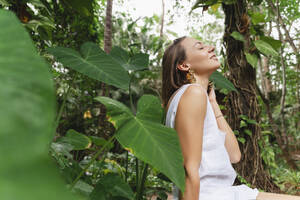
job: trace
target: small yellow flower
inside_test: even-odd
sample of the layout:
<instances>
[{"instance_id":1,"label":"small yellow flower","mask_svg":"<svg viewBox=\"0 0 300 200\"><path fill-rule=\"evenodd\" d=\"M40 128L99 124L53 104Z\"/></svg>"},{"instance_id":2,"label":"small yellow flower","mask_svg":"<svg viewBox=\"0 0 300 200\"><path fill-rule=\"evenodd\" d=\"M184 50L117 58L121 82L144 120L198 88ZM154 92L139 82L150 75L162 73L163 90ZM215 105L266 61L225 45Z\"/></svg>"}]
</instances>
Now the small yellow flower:
<instances>
[{"instance_id":1,"label":"small yellow flower","mask_svg":"<svg viewBox=\"0 0 300 200\"><path fill-rule=\"evenodd\" d=\"M90 110L87 110L84 114L83 118L85 119L88 118L92 118L92 116Z\"/></svg>"}]
</instances>

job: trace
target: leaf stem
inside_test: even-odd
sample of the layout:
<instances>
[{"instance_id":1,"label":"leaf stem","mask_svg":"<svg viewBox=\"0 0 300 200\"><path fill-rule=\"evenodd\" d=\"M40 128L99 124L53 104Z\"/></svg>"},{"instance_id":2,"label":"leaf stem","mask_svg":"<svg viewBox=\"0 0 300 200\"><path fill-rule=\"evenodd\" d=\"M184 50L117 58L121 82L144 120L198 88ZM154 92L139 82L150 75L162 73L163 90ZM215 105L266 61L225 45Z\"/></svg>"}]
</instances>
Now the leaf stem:
<instances>
[{"instance_id":1,"label":"leaf stem","mask_svg":"<svg viewBox=\"0 0 300 200\"><path fill-rule=\"evenodd\" d=\"M62 105L60 107L56 120L54 126L54 130L55 132L57 128L62 114L63 110L65 106L66 100L70 92L71 85L69 85L69 86L65 95L64 94Z\"/></svg>"},{"instance_id":2,"label":"leaf stem","mask_svg":"<svg viewBox=\"0 0 300 200\"><path fill-rule=\"evenodd\" d=\"M143 191L147 175L147 171L149 166L149 164L144 162L143 167L142 173L139 183L140 181L139 187L137 191L137 200L142 199L143 193Z\"/></svg>"},{"instance_id":3,"label":"leaf stem","mask_svg":"<svg viewBox=\"0 0 300 200\"><path fill-rule=\"evenodd\" d=\"M129 90L130 104L131 109L134 115L136 114L136 110L133 103L132 93L131 86L132 80L134 75L132 74L130 77L129 86Z\"/></svg>"},{"instance_id":4,"label":"leaf stem","mask_svg":"<svg viewBox=\"0 0 300 200\"><path fill-rule=\"evenodd\" d=\"M80 173L72 183L70 187L72 189L84 173L91 165L96 159L107 145L111 143L114 138L115 140L115 135L114 135L107 141L106 142L100 150L95 154L91 160L87 165ZM104 156L103 158L100 160L103 160Z\"/></svg>"}]
</instances>

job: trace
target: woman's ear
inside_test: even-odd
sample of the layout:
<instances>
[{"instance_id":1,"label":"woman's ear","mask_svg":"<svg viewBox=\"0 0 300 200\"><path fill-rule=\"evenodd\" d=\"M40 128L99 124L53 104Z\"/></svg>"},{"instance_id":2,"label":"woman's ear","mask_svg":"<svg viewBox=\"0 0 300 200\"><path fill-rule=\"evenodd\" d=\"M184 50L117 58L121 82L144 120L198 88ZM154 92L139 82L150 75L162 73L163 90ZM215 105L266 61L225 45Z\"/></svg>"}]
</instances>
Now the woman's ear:
<instances>
[{"instance_id":1,"label":"woman's ear","mask_svg":"<svg viewBox=\"0 0 300 200\"><path fill-rule=\"evenodd\" d=\"M190 64L181 63L183 64L178 64L177 66L178 70L184 71L188 71L190 68Z\"/></svg>"}]
</instances>

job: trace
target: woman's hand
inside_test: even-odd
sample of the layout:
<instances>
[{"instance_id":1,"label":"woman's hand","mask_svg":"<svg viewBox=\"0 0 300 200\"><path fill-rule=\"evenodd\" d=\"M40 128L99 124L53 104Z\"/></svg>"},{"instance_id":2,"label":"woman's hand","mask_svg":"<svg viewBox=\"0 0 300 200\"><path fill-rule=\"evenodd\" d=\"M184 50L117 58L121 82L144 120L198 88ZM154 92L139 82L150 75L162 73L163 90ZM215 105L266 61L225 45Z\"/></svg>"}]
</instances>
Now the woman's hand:
<instances>
[{"instance_id":1,"label":"woman's hand","mask_svg":"<svg viewBox=\"0 0 300 200\"><path fill-rule=\"evenodd\" d=\"M211 102L216 102L216 97L214 89L214 85L213 84L210 90L208 95L210 103Z\"/></svg>"}]
</instances>

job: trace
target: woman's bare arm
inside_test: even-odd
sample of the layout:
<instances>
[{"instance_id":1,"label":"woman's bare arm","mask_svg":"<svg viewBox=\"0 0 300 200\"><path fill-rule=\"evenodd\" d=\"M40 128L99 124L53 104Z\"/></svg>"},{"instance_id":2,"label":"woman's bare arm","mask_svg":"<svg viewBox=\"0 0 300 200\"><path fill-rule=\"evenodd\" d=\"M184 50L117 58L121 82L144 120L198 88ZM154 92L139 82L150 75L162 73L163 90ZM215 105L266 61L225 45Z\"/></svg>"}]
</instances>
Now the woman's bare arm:
<instances>
[{"instance_id":1,"label":"woman's bare arm","mask_svg":"<svg viewBox=\"0 0 300 200\"><path fill-rule=\"evenodd\" d=\"M237 139L234 133L224 117L223 116L217 118L217 123L220 130L226 133L225 142L225 146L230 158L231 163L235 163L239 162L241 158L241 154ZM216 100L212 100L211 102L210 100L214 112L216 117L217 116L222 115L222 113Z\"/></svg>"},{"instance_id":2,"label":"woman's bare arm","mask_svg":"<svg viewBox=\"0 0 300 200\"><path fill-rule=\"evenodd\" d=\"M185 186L185 191L183 196L183 200L199 200L200 184L199 169L202 157L202 149L203 133L204 121L206 113L207 103L206 91L200 86L196 85L190 85L182 95L178 105L177 112L175 119L175 128L178 134L183 155L184 161L184 166L186 171Z\"/></svg>"}]
</instances>

